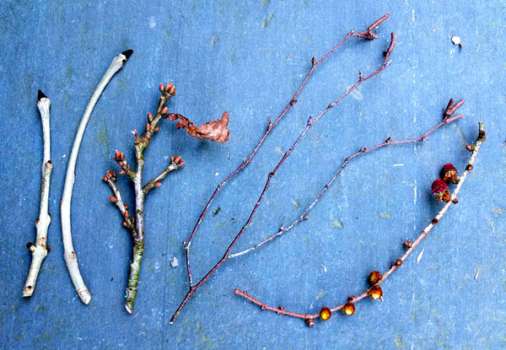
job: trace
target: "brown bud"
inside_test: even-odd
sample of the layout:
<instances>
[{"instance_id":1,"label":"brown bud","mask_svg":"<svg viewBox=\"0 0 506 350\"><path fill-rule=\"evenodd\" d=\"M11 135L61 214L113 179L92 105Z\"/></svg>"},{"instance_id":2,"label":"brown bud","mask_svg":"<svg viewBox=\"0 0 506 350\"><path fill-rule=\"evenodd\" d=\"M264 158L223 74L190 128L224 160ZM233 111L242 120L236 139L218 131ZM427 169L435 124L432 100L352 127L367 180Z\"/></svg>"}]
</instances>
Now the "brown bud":
<instances>
[{"instance_id":1,"label":"brown bud","mask_svg":"<svg viewBox=\"0 0 506 350\"><path fill-rule=\"evenodd\" d=\"M354 303L350 303L348 302L343 306L342 311L345 315L350 316L354 315L356 310Z\"/></svg>"},{"instance_id":2,"label":"brown bud","mask_svg":"<svg viewBox=\"0 0 506 350\"><path fill-rule=\"evenodd\" d=\"M171 157L171 162L173 163L180 168L184 166L185 162L183 158L177 155L175 155Z\"/></svg>"},{"instance_id":3,"label":"brown bud","mask_svg":"<svg viewBox=\"0 0 506 350\"><path fill-rule=\"evenodd\" d=\"M374 285L379 282L382 278L382 274L378 271L373 271L369 274L368 279L368 281L370 285Z\"/></svg>"},{"instance_id":4,"label":"brown bud","mask_svg":"<svg viewBox=\"0 0 506 350\"><path fill-rule=\"evenodd\" d=\"M305 321L307 327L312 328L315 324L315 322L313 318L306 318Z\"/></svg>"},{"instance_id":5,"label":"brown bud","mask_svg":"<svg viewBox=\"0 0 506 350\"><path fill-rule=\"evenodd\" d=\"M396 259L394 263L394 266L399 267L403 264L403 261L400 259Z\"/></svg>"},{"instance_id":6,"label":"brown bud","mask_svg":"<svg viewBox=\"0 0 506 350\"><path fill-rule=\"evenodd\" d=\"M475 148L474 144L467 144L466 146L466 150L470 152L472 152L476 149Z\"/></svg>"},{"instance_id":7,"label":"brown bud","mask_svg":"<svg viewBox=\"0 0 506 350\"><path fill-rule=\"evenodd\" d=\"M118 200L116 196L112 195L111 194L108 198L108 200L112 203L117 203Z\"/></svg>"},{"instance_id":8,"label":"brown bud","mask_svg":"<svg viewBox=\"0 0 506 350\"><path fill-rule=\"evenodd\" d=\"M376 286L372 286L368 291L368 294L371 299L376 300L381 300L383 295L382 289L380 286L374 285Z\"/></svg>"},{"instance_id":9,"label":"brown bud","mask_svg":"<svg viewBox=\"0 0 506 350\"><path fill-rule=\"evenodd\" d=\"M452 163L448 163L444 165L443 166L440 173L440 177L444 182L449 183L456 184L459 182L459 178L457 170L453 164Z\"/></svg>"},{"instance_id":10,"label":"brown bud","mask_svg":"<svg viewBox=\"0 0 506 350\"><path fill-rule=\"evenodd\" d=\"M406 249L410 249L413 245L413 241L411 240L405 240L403 243L404 248Z\"/></svg>"},{"instance_id":11,"label":"brown bud","mask_svg":"<svg viewBox=\"0 0 506 350\"><path fill-rule=\"evenodd\" d=\"M326 321L330 319L332 315L332 314L331 310L327 307L324 307L320 310L319 315L320 319L324 321Z\"/></svg>"}]
</instances>

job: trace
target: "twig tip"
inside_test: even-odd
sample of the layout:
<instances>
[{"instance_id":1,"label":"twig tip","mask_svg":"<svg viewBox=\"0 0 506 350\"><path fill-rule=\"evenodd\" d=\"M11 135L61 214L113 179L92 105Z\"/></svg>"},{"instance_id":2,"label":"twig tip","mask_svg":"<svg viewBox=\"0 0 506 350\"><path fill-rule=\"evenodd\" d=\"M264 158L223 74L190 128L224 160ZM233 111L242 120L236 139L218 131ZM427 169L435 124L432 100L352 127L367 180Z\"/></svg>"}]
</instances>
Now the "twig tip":
<instances>
[{"instance_id":1,"label":"twig tip","mask_svg":"<svg viewBox=\"0 0 506 350\"><path fill-rule=\"evenodd\" d=\"M125 61L129 59L129 58L133 53L134 51L132 49L128 49L124 51L123 50L122 55L126 57L126 60Z\"/></svg>"},{"instance_id":2,"label":"twig tip","mask_svg":"<svg viewBox=\"0 0 506 350\"><path fill-rule=\"evenodd\" d=\"M39 88L37 95L37 100L39 101L43 98L47 98L47 97Z\"/></svg>"}]
</instances>

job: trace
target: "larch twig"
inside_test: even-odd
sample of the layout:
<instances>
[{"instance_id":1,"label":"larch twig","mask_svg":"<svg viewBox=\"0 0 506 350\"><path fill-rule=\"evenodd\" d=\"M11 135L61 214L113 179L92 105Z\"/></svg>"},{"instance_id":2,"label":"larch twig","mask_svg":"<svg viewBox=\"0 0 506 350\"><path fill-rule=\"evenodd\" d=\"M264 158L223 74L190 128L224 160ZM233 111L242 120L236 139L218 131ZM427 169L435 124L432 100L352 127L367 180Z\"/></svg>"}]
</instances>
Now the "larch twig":
<instances>
[{"instance_id":1,"label":"larch twig","mask_svg":"<svg viewBox=\"0 0 506 350\"><path fill-rule=\"evenodd\" d=\"M269 173L262 189L246 221L227 247L224 254L212 268L196 283L192 283L192 273L189 254L192 236L185 246L187 271L189 286L187 293L170 319L170 323L174 323L182 310L191 299L200 287L205 284L214 273L227 261L232 250L245 231L250 226L261 203L270 186L271 181L281 167L304 138L311 128L331 110L337 106L363 83L379 74L389 66L389 59L395 46L395 34L391 32L390 43L384 54L384 59L381 65L369 74L359 74L357 80L340 95L317 114L308 118L305 126L298 135L295 140ZM269 123L267 130L273 128L273 123Z\"/></svg>"},{"instance_id":2,"label":"larch twig","mask_svg":"<svg viewBox=\"0 0 506 350\"><path fill-rule=\"evenodd\" d=\"M53 166L51 159L50 115L50 100L43 92L39 90L38 95L37 105L41 118L43 134L43 153L42 172L40 190L40 202L39 215L36 221L36 238L35 243L28 243L27 246L32 256L32 260L26 281L23 290L23 297L31 297L35 289L40 269L44 260L48 253L47 238L51 218L48 212L50 183Z\"/></svg>"},{"instance_id":3,"label":"larch twig","mask_svg":"<svg viewBox=\"0 0 506 350\"><path fill-rule=\"evenodd\" d=\"M67 167L63 193L61 201L61 214L62 236L64 247L64 257L71 280L80 299L84 304L88 304L91 300L91 295L81 275L78 263L77 255L73 245L71 226L71 203L78 155L85 130L95 106L109 82L118 71L119 72L134 51L129 49L114 57L110 65L99 82L88 103L79 125L73 144Z\"/></svg>"},{"instance_id":4,"label":"larch twig","mask_svg":"<svg viewBox=\"0 0 506 350\"><path fill-rule=\"evenodd\" d=\"M428 225L423 229L414 241L409 240L404 243L405 251L402 255L393 262L389 269L382 274L378 273L379 278L373 282L371 287L357 295L349 297L346 302L331 308L324 308L326 312L325 318L322 318L322 313L303 313L290 311L281 306L276 307L268 305L245 291L238 289L233 290L236 295L245 299L257 306L262 310L274 312L279 315L301 319L305 321L308 326L313 326L317 319L328 319L332 313L339 311L345 311L349 316L355 312L355 304L369 296L373 299L382 299L382 292L375 294L383 283L396 272L413 253L423 240L427 238L429 234L443 218L448 211L450 207L458 202L458 196L467 177L472 170L476 161L479 150L486 137L484 124L480 122L478 128L478 135L474 143L466 146L466 148L471 154L464 171L461 176L451 196L451 200L445 203L444 205L432 219Z\"/></svg>"}]
</instances>

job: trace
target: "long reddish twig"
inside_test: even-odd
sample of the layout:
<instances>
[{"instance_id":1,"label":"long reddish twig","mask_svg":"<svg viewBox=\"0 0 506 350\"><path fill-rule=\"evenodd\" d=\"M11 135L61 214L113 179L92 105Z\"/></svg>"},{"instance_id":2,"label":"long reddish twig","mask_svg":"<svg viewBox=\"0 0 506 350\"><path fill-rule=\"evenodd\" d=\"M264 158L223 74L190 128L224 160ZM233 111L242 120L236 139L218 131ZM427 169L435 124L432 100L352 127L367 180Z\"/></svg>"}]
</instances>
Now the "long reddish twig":
<instances>
[{"instance_id":1,"label":"long reddish twig","mask_svg":"<svg viewBox=\"0 0 506 350\"><path fill-rule=\"evenodd\" d=\"M423 143L435 132L441 128L463 118L463 115L455 115L457 116L443 114L444 119L418 136L413 138L409 138L400 140L396 140L390 137L386 138L383 142L370 147L363 147L346 157L339 166L333 175L322 187L313 200L305 208L300 215L288 225L283 225L274 233L266 237L259 242L246 249L229 255L229 258L234 258L242 256L252 252L277 239L293 229L298 225L308 219L310 213L321 200L326 193L331 187L342 172L353 160L360 157L390 146ZM452 113L456 111L455 109Z\"/></svg>"},{"instance_id":2,"label":"long reddish twig","mask_svg":"<svg viewBox=\"0 0 506 350\"><path fill-rule=\"evenodd\" d=\"M340 48L352 38L356 38L368 40L373 40L377 38L375 31L381 24L389 19L390 15L385 14L368 26L367 30L362 32L352 31L348 32L336 45L325 53L319 58L313 57L311 61L311 66L302 81L280 113L273 120L269 120L266 129L251 151L237 167L220 181L213 191L199 215L190 234L183 243L187 273L188 283L191 286L193 282L190 258L190 249L192 241L197 233L207 214L209 209L219 193L225 186L229 182L239 175L243 170L249 166L262 146L277 126L292 109L298 101L299 97L302 93L318 68L322 65Z\"/></svg>"},{"instance_id":3,"label":"long reddish twig","mask_svg":"<svg viewBox=\"0 0 506 350\"><path fill-rule=\"evenodd\" d=\"M228 246L223 255L218 261L199 281L194 284L192 282L192 275L189 257L189 247L191 243L192 236L185 246L186 256L187 271L189 283L189 288L185 296L169 321L173 324L182 310L191 299L199 288L208 281L211 276L228 260L231 252L235 245L252 222L257 210L270 186L271 181L281 167L290 156L312 127L320 120L331 110L337 106L364 82L374 77L379 74L389 66L389 59L395 47L395 35L391 32L390 43L384 54L384 59L381 65L371 73L365 75L360 73L356 81L342 94L332 101L322 110L315 116L310 116L307 121L305 126L292 144L274 167L269 173L263 188L252 209L247 219ZM271 129L273 124L269 123L267 130Z\"/></svg>"},{"instance_id":4,"label":"long reddish twig","mask_svg":"<svg viewBox=\"0 0 506 350\"><path fill-rule=\"evenodd\" d=\"M357 295L349 297L346 302L331 308L322 308L319 313L303 313L286 310L284 307L273 307L261 301L245 291L238 289L233 290L236 295L245 299L261 308L261 310L270 311L284 316L296 318L304 320L308 326L312 327L317 319L326 320L330 318L331 314L338 311L342 311L349 316L355 313L355 304L369 296L373 299L381 299L382 293L380 285L384 283L393 273L399 269L419 245L429 234L432 230L441 220L445 216L451 205L458 202L458 196L468 175L473 169L479 151L482 144L485 140L485 131L483 123L480 122L478 135L474 143L466 146L466 149L472 153L454 191L451 195L451 200L447 201L444 205L425 228L420 233L414 241L405 241L404 246L406 249L404 253L394 261L388 270L383 273L376 272L376 278L373 282L371 287Z\"/></svg>"}]
</instances>

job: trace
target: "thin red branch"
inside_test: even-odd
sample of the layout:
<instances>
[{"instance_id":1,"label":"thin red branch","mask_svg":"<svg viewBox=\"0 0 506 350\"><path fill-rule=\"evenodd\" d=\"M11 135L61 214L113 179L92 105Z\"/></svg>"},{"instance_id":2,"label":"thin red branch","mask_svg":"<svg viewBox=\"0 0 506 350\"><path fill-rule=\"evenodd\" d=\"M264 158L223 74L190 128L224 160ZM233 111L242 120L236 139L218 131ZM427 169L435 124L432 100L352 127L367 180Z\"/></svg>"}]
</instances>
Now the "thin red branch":
<instances>
[{"instance_id":1,"label":"thin red branch","mask_svg":"<svg viewBox=\"0 0 506 350\"><path fill-rule=\"evenodd\" d=\"M429 234L442 219L452 205L458 203L458 196L467 177L472 170L476 161L479 150L486 137L485 132L484 125L479 122L479 131L475 142L465 148L472 153L467 164L454 191L451 196L452 200L448 201L431 220L429 224L422 230L415 240L404 244L405 252L391 264L390 268L382 274L380 278L369 288L357 295L349 297L345 303L336 306L329 309L331 313L341 311L346 307L353 305L353 315L355 308L355 304L371 295L371 290L377 288L387 280L394 272L398 270L413 253L423 240L427 238ZM282 307L274 307L267 304L240 289L234 289L235 295L244 298L264 310L273 312L281 315L305 320L308 326L314 325L315 320L321 318L319 313L302 313L290 311ZM452 118L458 118L458 116Z\"/></svg>"},{"instance_id":2,"label":"thin red branch","mask_svg":"<svg viewBox=\"0 0 506 350\"><path fill-rule=\"evenodd\" d=\"M222 189L232 180L251 164L256 155L272 132L297 103L300 96L318 68L322 65L340 48L352 38L372 40L377 37L375 30L391 16L389 14L385 14L371 24L365 32L350 31L332 48L322 55L319 59L313 57L311 61L311 66L302 81L279 114L273 120L269 120L266 128L254 147L239 165L231 172L220 181L211 194L198 217L191 232L183 243L188 281L190 288L193 284L193 280L190 260L190 252L191 242L197 233L207 214L212 204Z\"/></svg>"},{"instance_id":3,"label":"thin red branch","mask_svg":"<svg viewBox=\"0 0 506 350\"><path fill-rule=\"evenodd\" d=\"M181 311L201 286L206 283L209 279L228 259L231 252L235 245L250 225L268 190L272 179L280 168L291 155L295 149L304 138L311 128L331 110L337 106L348 96L363 83L379 74L388 67L389 62L385 59L379 67L372 72L366 75L359 74L357 80L342 94L332 101L322 110L315 116L310 116L307 121L305 126L292 144L284 154L268 175L264 186L247 219L228 246L225 252L219 261L196 283L192 285L192 276L189 256L189 252L192 236L185 246L188 278L190 284L188 292L172 316L170 322L173 323L177 318ZM395 34L390 37L395 41ZM391 43L388 47L393 47Z\"/></svg>"},{"instance_id":4,"label":"thin red branch","mask_svg":"<svg viewBox=\"0 0 506 350\"><path fill-rule=\"evenodd\" d=\"M456 115L448 118L436 124L418 136L418 137L396 140L390 137L386 138L383 142L369 147L362 147L357 151L344 158L342 162L333 175L322 187L315 197L296 219L287 225L283 225L274 233L261 240L260 242L246 249L229 255L229 258L234 258L248 254L282 236L293 229L298 225L307 220L311 212L322 199L326 193L332 186L338 177L353 160L387 147L391 146L421 143L425 141L435 132L441 128L463 118L463 115Z\"/></svg>"}]
</instances>

